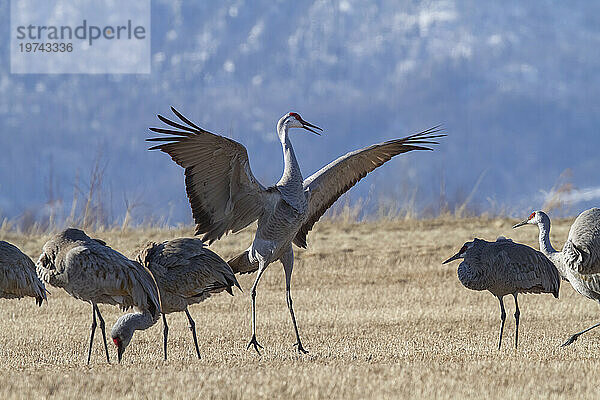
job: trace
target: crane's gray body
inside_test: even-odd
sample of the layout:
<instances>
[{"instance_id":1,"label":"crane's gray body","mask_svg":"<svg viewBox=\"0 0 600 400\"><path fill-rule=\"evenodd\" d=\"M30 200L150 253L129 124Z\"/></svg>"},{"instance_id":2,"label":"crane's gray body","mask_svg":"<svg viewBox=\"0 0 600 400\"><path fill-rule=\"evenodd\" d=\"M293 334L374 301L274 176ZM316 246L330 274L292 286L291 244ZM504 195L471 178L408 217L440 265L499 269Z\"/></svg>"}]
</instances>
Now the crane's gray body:
<instances>
[{"instance_id":1,"label":"crane's gray body","mask_svg":"<svg viewBox=\"0 0 600 400\"><path fill-rule=\"evenodd\" d=\"M15 246L5 241L0 241L0 298L4 298L11 299L16 298L31 297L35 298L38 305L41 305L43 300L46 300L46 288L37 275L35 265L32 260Z\"/></svg>"},{"instance_id":2,"label":"crane's gray body","mask_svg":"<svg viewBox=\"0 0 600 400\"><path fill-rule=\"evenodd\" d=\"M538 225L539 235L540 251L552 261L560 273L562 278L568 281L577 292L586 297L600 302L600 208L592 208L581 213L575 220L571 227L562 251L556 251L550 241L550 231L551 225L549 217L542 211L536 211L536 222L530 222Z\"/></svg>"},{"instance_id":3,"label":"crane's gray body","mask_svg":"<svg viewBox=\"0 0 600 400\"><path fill-rule=\"evenodd\" d=\"M253 241L247 251L228 261L234 273L249 273L259 270L252 291L252 315L253 337L251 341L257 351L259 346L255 338L255 313L254 302L258 281L269 264L278 260L282 262L286 277L287 300L297 339L298 350L305 352L301 345L294 315L290 293L290 284L294 258L292 244L306 248L306 235L328 208L344 193L367 174L399 154L415 150L432 150L421 145L438 144L430 140L441 136L437 127L402 139L396 139L366 147L346 154L321 169L307 179L303 179L288 133L289 128L303 128L318 134L311 128L321 129L303 120L297 113L290 113L283 116L277 124L277 132L282 148L284 160L284 170L281 178L275 186L266 188L257 181L250 168L247 151L240 143L204 130L172 108L173 113L184 123L172 121L160 115L159 119L172 128L149 128L154 132L170 135L147 140L167 143L151 147L169 154L174 161L185 169L186 189L196 226L196 234L204 233L203 239L210 243L229 232L237 232L257 220L258 227Z\"/></svg>"},{"instance_id":4,"label":"crane's gray body","mask_svg":"<svg viewBox=\"0 0 600 400\"><path fill-rule=\"evenodd\" d=\"M72 296L85 302L102 303L120 306L124 309L134 307L140 310L159 309L159 300L155 284L151 276L141 265L127 258L120 253L96 240L89 237L83 231L75 229L68 229L57 234L44 244L43 251L37 264L38 275L49 284L63 289Z\"/></svg>"},{"instance_id":5,"label":"crane's gray body","mask_svg":"<svg viewBox=\"0 0 600 400\"><path fill-rule=\"evenodd\" d=\"M233 272L227 263L216 254L208 249L200 239L188 238L180 238L160 243L149 242L137 252L135 259L151 271L158 285L161 298L162 311L166 314L185 311L189 305L200 303L214 294L224 291L231 292L232 285L239 286Z\"/></svg>"},{"instance_id":6,"label":"crane's gray body","mask_svg":"<svg viewBox=\"0 0 600 400\"><path fill-rule=\"evenodd\" d=\"M42 280L53 286L61 288L74 297L91 304L93 313L88 358L89 363L97 316L100 321L107 361L109 361L104 322L97 305L99 303L118 305L124 310L133 307L135 312L121 316L113 327L113 338L117 335L124 338L124 345L118 348L119 361L135 330L144 330L155 324L160 315L160 303L158 289L150 272L140 264L127 258L120 253L107 246L102 241L90 238L81 230L70 228L55 235L46 242L36 265L38 274Z\"/></svg>"},{"instance_id":7,"label":"crane's gray body","mask_svg":"<svg viewBox=\"0 0 600 400\"><path fill-rule=\"evenodd\" d=\"M135 259L150 270L155 278L160 291L163 316L163 336L164 356L167 360L167 348L168 326L164 314L176 312L185 312L189 322L197 355L200 359L200 353L195 328L195 323L187 307L205 300L214 294L226 291L232 295L232 286L240 287L233 272L227 263L216 254L208 249L200 239L190 238L180 238L160 243L150 242L144 245L135 255Z\"/></svg>"},{"instance_id":8,"label":"crane's gray body","mask_svg":"<svg viewBox=\"0 0 600 400\"><path fill-rule=\"evenodd\" d=\"M498 297L516 293L551 293L558 298L560 278L557 270L549 259L541 253L530 247L500 237L495 243L479 239L474 239L474 245L468 249L458 269L458 278L464 286L473 290L487 290Z\"/></svg>"},{"instance_id":9,"label":"crane's gray body","mask_svg":"<svg viewBox=\"0 0 600 400\"><path fill-rule=\"evenodd\" d=\"M560 284L560 277L556 268L550 260L541 253L527 246L517 243L500 236L494 243L475 238L472 242L465 243L459 252L444 262L444 264L460 258L465 260L459 265L458 272L459 279L464 286L473 290L488 290L499 299L501 314L501 323L498 349L501 348L502 338L506 315L503 301L503 297L510 294L514 297L516 326L515 333L515 349L518 345L519 320L520 314L517 297L519 293L551 293L558 299Z\"/></svg>"}]
</instances>

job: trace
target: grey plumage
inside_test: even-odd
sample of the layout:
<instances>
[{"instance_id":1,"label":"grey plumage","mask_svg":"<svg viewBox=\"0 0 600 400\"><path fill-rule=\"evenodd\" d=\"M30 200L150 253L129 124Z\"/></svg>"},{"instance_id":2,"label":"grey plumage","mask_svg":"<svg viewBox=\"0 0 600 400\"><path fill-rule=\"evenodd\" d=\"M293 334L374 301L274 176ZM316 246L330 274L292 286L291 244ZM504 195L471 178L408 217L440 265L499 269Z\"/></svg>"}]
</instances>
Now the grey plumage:
<instances>
[{"instance_id":1,"label":"grey plumage","mask_svg":"<svg viewBox=\"0 0 600 400\"><path fill-rule=\"evenodd\" d=\"M113 333L123 331L124 335L112 335L117 348L119 361L135 330L148 328L158 320L160 313L160 304L158 291L151 273L137 262L131 260L97 240L90 238L81 230L70 228L55 235L45 243L37 264L37 272L41 279L52 286L62 288L73 297L92 304L92 322L88 355L88 364L91 356L91 347L96 326L96 316L98 317L104 341L107 363L109 360L104 321L96 304L101 303L118 305L124 310L133 307L136 312L120 317L113 329Z\"/></svg>"},{"instance_id":2,"label":"grey plumage","mask_svg":"<svg viewBox=\"0 0 600 400\"><path fill-rule=\"evenodd\" d=\"M581 213L572 224L566 241L561 251L556 251L551 244L549 235L551 224L548 215L542 211L533 211L528 218L512 227L514 228L528 224L538 225L539 235L540 251L550 259L559 271L563 279L568 280L573 288L582 295L590 299L600 302L600 208L592 208ZM562 346L570 345L582 334L600 325L600 323L572 335Z\"/></svg>"},{"instance_id":3,"label":"grey plumage","mask_svg":"<svg viewBox=\"0 0 600 400\"><path fill-rule=\"evenodd\" d=\"M240 287L233 272L227 263L216 254L207 248L200 239L186 238L180 238L160 243L148 242L136 253L135 259L150 270L155 278L160 292L164 326L164 357L167 358L167 342L168 328L164 314L185 311L189 321L197 356L200 357L195 330L195 323L188 310L188 306L201 302L214 294L226 291L233 296L232 286Z\"/></svg>"},{"instance_id":4,"label":"grey plumage","mask_svg":"<svg viewBox=\"0 0 600 400\"><path fill-rule=\"evenodd\" d=\"M239 231L254 221L258 221L258 228L250 248L228 262L235 273L247 273L259 270L251 292L252 304L252 337L248 346L253 345L257 353L260 346L256 339L255 297L258 283L263 272L270 263L280 260L285 270L287 302L296 335L298 352L306 352L301 343L293 309L290 288L294 257L292 243L306 248L306 235L327 209L344 193L367 174L397 155L415 150L432 150L425 145L438 144L432 140L443 136L437 127L404 138L373 145L347 154L334 161L304 180L287 131L292 128L302 128L318 134L319 128L305 121L296 113L287 113L277 123L277 132L283 149L284 169L281 178L276 185L266 188L257 181L250 168L247 152L244 146L232 140L209 132L199 127L172 108L173 113L184 123L175 122L159 115L159 119L174 129L150 128L151 130L169 136L149 139L149 141L168 142L152 147L170 155L173 160L185 169L186 189L196 226L195 234L204 234L203 239L210 243L227 233Z\"/></svg>"},{"instance_id":5,"label":"grey plumage","mask_svg":"<svg viewBox=\"0 0 600 400\"><path fill-rule=\"evenodd\" d=\"M518 344L518 332L520 311L518 306L517 297L518 293L552 293L557 299L559 294L560 280L558 271L549 259L541 253L526 245L515 243L511 240L500 237L495 243L475 238L472 242L466 242L458 253L443 263L447 263L456 259L465 258L458 268L458 278L464 286L473 290L488 290L499 299L501 310L501 327L498 347L500 350L506 314L504 308L503 297L510 294L514 296L516 309L515 316L516 321L515 348Z\"/></svg>"},{"instance_id":6,"label":"grey plumage","mask_svg":"<svg viewBox=\"0 0 600 400\"><path fill-rule=\"evenodd\" d=\"M0 298L14 299L15 298L31 297L35 298L36 304L41 306L43 300L47 300L46 290L44 285L36 274L35 265L32 260L15 246L5 241L0 241Z\"/></svg>"}]
</instances>

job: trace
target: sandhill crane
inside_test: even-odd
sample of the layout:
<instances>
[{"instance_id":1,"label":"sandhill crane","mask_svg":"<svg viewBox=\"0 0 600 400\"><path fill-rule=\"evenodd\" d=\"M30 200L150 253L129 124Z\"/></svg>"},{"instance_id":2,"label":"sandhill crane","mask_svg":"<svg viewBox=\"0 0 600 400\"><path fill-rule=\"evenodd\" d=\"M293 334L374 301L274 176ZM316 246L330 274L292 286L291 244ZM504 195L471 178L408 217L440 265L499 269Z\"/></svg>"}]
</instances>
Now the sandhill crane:
<instances>
[{"instance_id":1,"label":"sandhill crane","mask_svg":"<svg viewBox=\"0 0 600 400\"><path fill-rule=\"evenodd\" d=\"M148 141L168 142L149 148L160 150L170 155L174 161L185 169L186 190L196 225L195 234L204 234L203 239L210 243L229 232L237 232L258 219L258 226L253 242L247 250L228 262L235 273L248 273L259 270L251 290L252 336L247 348L253 345L256 352L261 347L256 338L256 323L255 302L257 286L267 266L278 259L284 266L286 282L286 298L295 333L297 350L306 354L301 342L292 305L290 290L294 256L292 244L305 248L307 234L323 214L335 201L368 173L386 162L396 155L414 150L432 150L421 145L438 144L431 140L443 136L437 127L403 138L372 145L343 155L304 180L288 134L290 128L302 128L318 135L320 128L303 120L299 114L292 112L285 114L277 123L277 133L283 149L284 168L281 179L274 186L267 188L260 184L251 171L246 148L238 142L206 131L189 120L172 107L172 111L183 123L174 122L160 115L159 119L174 129L149 128L154 132L170 136L148 139Z\"/></svg>"},{"instance_id":2,"label":"sandhill crane","mask_svg":"<svg viewBox=\"0 0 600 400\"><path fill-rule=\"evenodd\" d=\"M101 303L119 305L124 309L133 307L136 312L124 315L119 318L112 329L112 337L117 349L119 363L125 349L131 340L134 330L146 329L155 324L160 314L160 304L158 291L152 275L144 267L105 245L102 241L90 238L81 230L70 228L55 235L45 243L37 264L37 272L41 279L52 286L62 288L73 297L92 304L92 321L87 362L89 365L95 329L97 325L96 315L100 322L107 362L110 362L106 340L105 325L97 304Z\"/></svg>"},{"instance_id":3,"label":"sandhill crane","mask_svg":"<svg viewBox=\"0 0 600 400\"><path fill-rule=\"evenodd\" d=\"M15 246L5 241L0 241L0 298L8 298L6 299L29 297L34 297L38 306L42 305L43 300L47 300L45 287L37 275L35 265L32 260Z\"/></svg>"},{"instance_id":4,"label":"sandhill crane","mask_svg":"<svg viewBox=\"0 0 600 400\"><path fill-rule=\"evenodd\" d=\"M564 245L562 251L556 251L551 245L549 236L550 232L550 220L546 213L539 211L532 212L527 219L513 226L515 228L528 224L536 224L539 229L539 237L540 251L552 261L564 279L568 280L576 291L587 298L600 302L600 208L592 208L581 213L575 220L570 229L567 240ZM562 346L566 346L574 342L582 334L600 325L598 323L571 336Z\"/></svg>"},{"instance_id":5,"label":"sandhill crane","mask_svg":"<svg viewBox=\"0 0 600 400\"><path fill-rule=\"evenodd\" d=\"M458 277L463 286L473 290L488 290L500 301L501 318L500 337L497 349L501 348L502 338L506 315L503 301L503 297L510 294L514 297L516 310L514 315L516 322L515 349L518 345L518 333L520 312L517 300L518 293L551 293L558 299L560 283L559 273L552 263L541 253L526 245L515 243L511 240L500 236L495 243L475 238L472 242L466 242L458 253L443 262L444 264L460 258L465 258L458 268Z\"/></svg>"},{"instance_id":6,"label":"sandhill crane","mask_svg":"<svg viewBox=\"0 0 600 400\"><path fill-rule=\"evenodd\" d=\"M155 278L159 288L163 315L164 353L165 361L167 357L167 344L168 328L164 314L184 311L188 319L198 359L200 356L194 322L188 310L188 305L202 302L213 294L226 291L233 296L232 288L234 285L241 289L232 270L227 263L216 254L208 249L200 239L188 238L181 238L159 243L149 242L137 252L135 259L150 270Z\"/></svg>"}]
</instances>

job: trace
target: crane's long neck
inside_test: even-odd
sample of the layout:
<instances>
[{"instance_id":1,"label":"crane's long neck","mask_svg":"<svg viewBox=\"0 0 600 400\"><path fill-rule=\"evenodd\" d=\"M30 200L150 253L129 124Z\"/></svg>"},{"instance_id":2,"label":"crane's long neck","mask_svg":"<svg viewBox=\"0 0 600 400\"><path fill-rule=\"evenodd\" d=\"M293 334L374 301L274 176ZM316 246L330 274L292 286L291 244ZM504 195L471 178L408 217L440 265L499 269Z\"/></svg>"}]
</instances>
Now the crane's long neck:
<instances>
[{"instance_id":1,"label":"crane's long neck","mask_svg":"<svg viewBox=\"0 0 600 400\"><path fill-rule=\"evenodd\" d=\"M544 218L542 221L538 223L539 233L539 240L540 250L544 255L549 256L554 254L558 252L552 247L550 240L550 222L549 218Z\"/></svg>"},{"instance_id":2,"label":"crane's long neck","mask_svg":"<svg viewBox=\"0 0 600 400\"><path fill-rule=\"evenodd\" d=\"M284 170L282 176L277 185L282 186L292 185L295 186L302 186L303 179L298 161L295 155L286 127L281 127L279 133L278 131L281 141L284 160Z\"/></svg>"},{"instance_id":3,"label":"crane's long neck","mask_svg":"<svg viewBox=\"0 0 600 400\"><path fill-rule=\"evenodd\" d=\"M539 240L540 250L555 266L558 270L560 274L564 279L568 279L567 269L563 261L563 253L555 250L551 244L550 239L550 219L546 216L538 223L539 233Z\"/></svg>"},{"instance_id":4,"label":"crane's long neck","mask_svg":"<svg viewBox=\"0 0 600 400\"><path fill-rule=\"evenodd\" d=\"M120 329L127 331L144 330L149 328L155 324L157 320L153 314L147 311L142 312L129 313L122 316L118 319L113 328L113 331Z\"/></svg>"},{"instance_id":5,"label":"crane's long neck","mask_svg":"<svg viewBox=\"0 0 600 400\"><path fill-rule=\"evenodd\" d=\"M301 213L306 206L306 200L303 189L303 179L300 168L287 132L287 127L283 126L278 128L278 132L282 146L284 161L284 170L281 178L276 185L285 201Z\"/></svg>"}]
</instances>

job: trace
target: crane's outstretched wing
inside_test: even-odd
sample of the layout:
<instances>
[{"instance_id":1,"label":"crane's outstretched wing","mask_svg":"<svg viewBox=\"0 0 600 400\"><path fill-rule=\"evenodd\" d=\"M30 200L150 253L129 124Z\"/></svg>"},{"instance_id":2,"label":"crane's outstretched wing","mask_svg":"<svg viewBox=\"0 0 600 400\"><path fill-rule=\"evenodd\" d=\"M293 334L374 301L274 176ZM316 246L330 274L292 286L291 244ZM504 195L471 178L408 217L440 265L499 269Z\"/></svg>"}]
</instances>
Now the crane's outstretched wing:
<instances>
[{"instance_id":1,"label":"crane's outstretched wing","mask_svg":"<svg viewBox=\"0 0 600 400\"><path fill-rule=\"evenodd\" d=\"M250 167L246 148L236 141L209 132L197 126L172 107L172 111L185 125L170 120L160 115L157 116L162 122L177 129L149 128L154 132L169 136L165 137L146 139L150 141L167 142L150 148L150 150L160 150L170 155L173 160L185 169L185 180L186 190L196 225L195 234L204 234L202 239L211 243L229 232L237 232L259 218L269 193L255 178Z\"/></svg>"},{"instance_id":2,"label":"crane's outstretched wing","mask_svg":"<svg viewBox=\"0 0 600 400\"><path fill-rule=\"evenodd\" d=\"M396 139L373 145L343 155L304 180L304 190L309 193L308 218L299 231L293 241L297 246L306 248L306 236L313 226L331 205L343 194L369 173L389 160L396 155L415 150L433 150L423 145L439 144L433 140L446 135L441 133L441 127L437 126L401 139Z\"/></svg>"}]
</instances>

